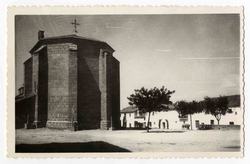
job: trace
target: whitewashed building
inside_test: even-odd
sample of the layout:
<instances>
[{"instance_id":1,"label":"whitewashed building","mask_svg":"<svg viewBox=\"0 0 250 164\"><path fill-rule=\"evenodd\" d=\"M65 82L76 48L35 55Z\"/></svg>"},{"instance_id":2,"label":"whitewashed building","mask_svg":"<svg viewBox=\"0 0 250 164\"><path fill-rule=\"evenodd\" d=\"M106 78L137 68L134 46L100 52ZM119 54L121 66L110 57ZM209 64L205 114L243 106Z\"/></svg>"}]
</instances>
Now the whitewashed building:
<instances>
[{"instance_id":1,"label":"whitewashed building","mask_svg":"<svg viewBox=\"0 0 250 164\"><path fill-rule=\"evenodd\" d=\"M189 127L195 130L201 125L201 124L212 125L218 125L217 121L215 117L209 114L202 113L194 114L190 117L190 114L185 120L184 118L185 122L178 117L179 116L178 112L174 110L174 106L170 106L168 111L154 112L152 112L150 118L149 127L153 128L154 129L180 129L184 128L182 127L184 123L191 126ZM121 127L125 128L139 128L146 127L147 125L148 117L148 113L144 114L145 115L140 115L138 109L132 106L129 106L121 110L121 114L120 118L121 122ZM243 112L242 114L243 111L240 106L241 106L240 95L233 95L231 96L227 96L229 101L228 108L232 109L232 113L227 113L226 115L222 116L221 115L220 125L242 125L241 116L242 118Z\"/></svg>"}]
</instances>

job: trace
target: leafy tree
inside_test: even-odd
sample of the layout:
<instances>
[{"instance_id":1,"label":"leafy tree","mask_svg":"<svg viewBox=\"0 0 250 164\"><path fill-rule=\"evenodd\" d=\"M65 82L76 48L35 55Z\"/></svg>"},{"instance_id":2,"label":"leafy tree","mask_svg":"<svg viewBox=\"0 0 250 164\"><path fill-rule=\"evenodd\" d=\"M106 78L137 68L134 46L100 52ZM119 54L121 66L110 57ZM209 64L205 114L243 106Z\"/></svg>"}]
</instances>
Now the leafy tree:
<instances>
[{"instance_id":1,"label":"leafy tree","mask_svg":"<svg viewBox=\"0 0 250 164\"><path fill-rule=\"evenodd\" d=\"M217 98L211 98L207 96L205 97L204 98L204 109L206 114L210 114L214 116L216 119L218 123L218 126L222 115L224 115L229 112L230 112L229 108L228 107L228 100L226 96L221 96Z\"/></svg>"},{"instance_id":2,"label":"leafy tree","mask_svg":"<svg viewBox=\"0 0 250 164\"><path fill-rule=\"evenodd\" d=\"M192 130L192 116L193 114L202 112L202 106L196 101L188 102L184 100L180 101L179 101L175 103L175 109L179 114L179 118L184 117L188 115L190 115L190 120L191 128Z\"/></svg>"},{"instance_id":3,"label":"leafy tree","mask_svg":"<svg viewBox=\"0 0 250 164\"><path fill-rule=\"evenodd\" d=\"M178 101L173 105L175 106L175 110L178 112L179 116L179 118L186 116L188 113L189 108L188 110L189 106L188 108L188 102L185 100L180 100L182 101Z\"/></svg>"},{"instance_id":4,"label":"leafy tree","mask_svg":"<svg viewBox=\"0 0 250 164\"><path fill-rule=\"evenodd\" d=\"M192 115L196 113L200 113L203 112L203 108L201 103L193 100L194 101L190 102L188 108L189 106L188 113L190 116L191 129L192 131Z\"/></svg>"},{"instance_id":5,"label":"leafy tree","mask_svg":"<svg viewBox=\"0 0 250 164\"><path fill-rule=\"evenodd\" d=\"M172 94L176 91L170 91L165 88L164 89L164 85L161 89L159 89L155 87L152 89L146 89L143 87L140 89L135 89L135 94L130 95L130 97L128 97L129 103L129 104L137 107L140 113L147 113L149 114L148 119L147 128L147 132L149 131L149 127L150 117L151 112L157 111L161 111L164 109L168 109L168 104L172 104L172 102L170 100L171 94Z\"/></svg>"}]
</instances>

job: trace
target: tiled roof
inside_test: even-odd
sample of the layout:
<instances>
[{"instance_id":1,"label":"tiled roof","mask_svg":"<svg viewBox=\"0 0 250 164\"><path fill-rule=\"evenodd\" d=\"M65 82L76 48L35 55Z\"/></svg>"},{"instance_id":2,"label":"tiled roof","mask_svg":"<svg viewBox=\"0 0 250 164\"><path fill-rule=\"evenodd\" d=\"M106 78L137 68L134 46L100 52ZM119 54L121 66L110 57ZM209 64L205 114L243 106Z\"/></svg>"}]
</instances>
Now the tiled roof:
<instances>
[{"instance_id":1,"label":"tiled roof","mask_svg":"<svg viewBox=\"0 0 250 164\"><path fill-rule=\"evenodd\" d=\"M46 37L39 40L43 40L56 39L68 38L72 37L73 38L85 39L86 40L94 41L106 43L106 42L101 41L96 39L90 38L85 37L77 35L78 34L72 34L70 35L57 36L51 37Z\"/></svg>"},{"instance_id":2,"label":"tiled roof","mask_svg":"<svg viewBox=\"0 0 250 164\"><path fill-rule=\"evenodd\" d=\"M138 110L136 109L138 108L131 106L127 106L129 107L124 108L119 112L124 113L132 113Z\"/></svg>"},{"instance_id":3,"label":"tiled roof","mask_svg":"<svg viewBox=\"0 0 250 164\"><path fill-rule=\"evenodd\" d=\"M17 98L15 102L17 102L25 100L32 97L36 96L36 93L31 93L30 95L25 97L23 95L22 98L18 99Z\"/></svg>"},{"instance_id":4,"label":"tiled roof","mask_svg":"<svg viewBox=\"0 0 250 164\"><path fill-rule=\"evenodd\" d=\"M35 53L39 52L41 50L45 47L47 46L45 45L43 45L35 51L33 52Z\"/></svg>"},{"instance_id":5,"label":"tiled roof","mask_svg":"<svg viewBox=\"0 0 250 164\"><path fill-rule=\"evenodd\" d=\"M58 36L52 37L48 37L42 38L39 40L38 41L33 47L30 51L31 54L35 53L33 52L35 51L42 45L46 45L46 43L51 41L65 39L78 39L82 40L91 41L105 45L106 45L113 51L115 50L108 44L106 42L95 39L85 37L77 35L78 34L72 34L70 35Z\"/></svg>"}]
</instances>

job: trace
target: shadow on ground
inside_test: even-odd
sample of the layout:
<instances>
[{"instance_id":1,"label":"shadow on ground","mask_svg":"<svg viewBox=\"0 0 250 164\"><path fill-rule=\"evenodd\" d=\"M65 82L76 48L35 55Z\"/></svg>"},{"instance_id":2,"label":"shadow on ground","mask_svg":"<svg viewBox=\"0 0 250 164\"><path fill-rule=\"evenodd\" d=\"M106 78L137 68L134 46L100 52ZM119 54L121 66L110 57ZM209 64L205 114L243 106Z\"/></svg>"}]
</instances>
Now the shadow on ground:
<instances>
[{"instance_id":1,"label":"shadow on ground","mask_svg":"<svg viewBox=\"0 0 250 164\"><path fill-rule=\"evenodd\" d=\"M16 153L41 153L56 152L54 153L67 152L131 152L128 150L105 142L99 141L94 141L96 142L76 143L58 143L38 144L22 144L16 145Z\"/></svg>"},{"instance_id":2,"label":"shadow on ground","mask_svg":"<svg viewBox=\"0 0 250 164\"><path fill-rule=\"evenodd\" d=\"M142 132L145 133L182 133L186 131L150 131L148 132Z\"/></svg>"},{"instance_id":3,"label":"shadow on ground","mask_svg":"<svg viewBox=\"0 0 250 164\"><path fill-rule=\"evenodd\" d=\"M226 147L222 147L225 149L229 151L240 151L241 147L242 146L228 146Z\"/></svg>"}]
</instances>

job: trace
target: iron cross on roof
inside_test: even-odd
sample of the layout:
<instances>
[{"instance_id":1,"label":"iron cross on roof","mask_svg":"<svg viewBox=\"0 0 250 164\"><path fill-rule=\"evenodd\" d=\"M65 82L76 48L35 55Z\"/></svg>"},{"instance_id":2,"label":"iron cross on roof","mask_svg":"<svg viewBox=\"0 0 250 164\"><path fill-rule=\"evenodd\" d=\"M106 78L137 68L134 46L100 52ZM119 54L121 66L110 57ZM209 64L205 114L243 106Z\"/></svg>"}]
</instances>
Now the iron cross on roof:
<instances>
[{"instance_id":1,"label":"iron cross on roof","mask_svg":"<svg viewBox=\"0 0 250 164\"><path fill-rule=\"evenodd\" d=\"M76 18L75 16L74 22L71 22L72 25L74 25L74 30L73 30L76 35L77 32L76 27L81 24L77 23Z\"/></svg>"}]
</instances>

